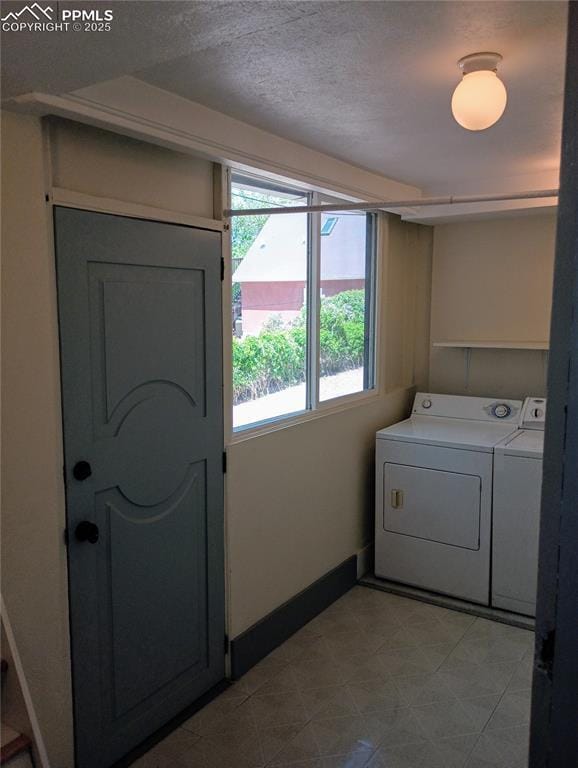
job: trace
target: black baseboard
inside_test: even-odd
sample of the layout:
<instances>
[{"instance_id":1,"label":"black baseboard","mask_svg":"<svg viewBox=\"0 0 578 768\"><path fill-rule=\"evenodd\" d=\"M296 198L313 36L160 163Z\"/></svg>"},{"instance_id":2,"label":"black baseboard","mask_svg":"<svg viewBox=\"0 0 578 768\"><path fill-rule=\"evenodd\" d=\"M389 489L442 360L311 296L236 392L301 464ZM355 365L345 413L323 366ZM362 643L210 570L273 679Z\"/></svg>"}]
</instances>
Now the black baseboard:
<instances>
[{"instance_id":1,"label":"black baseboard","mask_svg":"<svg viewBox=\"0 0 578 768\"><path fill-rule=\"evenodd\" d=\"M230 642L231 667L232 679L238 679L262 659L357 583L357 556L353 555L341 564L312 584L300 593L272 612Z\"/></svg>"}]
</instances>

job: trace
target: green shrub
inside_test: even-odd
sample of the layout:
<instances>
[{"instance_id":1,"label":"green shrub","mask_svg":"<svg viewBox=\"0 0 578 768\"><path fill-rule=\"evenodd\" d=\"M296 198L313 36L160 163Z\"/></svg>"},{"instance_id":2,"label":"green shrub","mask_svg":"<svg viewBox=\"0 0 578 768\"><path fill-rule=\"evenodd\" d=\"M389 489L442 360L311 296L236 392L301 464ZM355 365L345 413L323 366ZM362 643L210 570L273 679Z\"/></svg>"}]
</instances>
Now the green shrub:
<instances>
[{"instance_id":1,"label":"green shrub","mask_svg":"<svg viewBox=\"0 0 578 768\"><path fill-rule=\"evenodd\" d=\"M275 316L257 336L247 336L242 339L233 338L233 392L235 404L286 388L304 382L307 338L305 310L290 327L282 327ZM364 357L365 317L365 295L363 290L349 290L331 297L322 297L320 311L320 374L324 376L362 366Z\"/></svg>"}]
</instances>

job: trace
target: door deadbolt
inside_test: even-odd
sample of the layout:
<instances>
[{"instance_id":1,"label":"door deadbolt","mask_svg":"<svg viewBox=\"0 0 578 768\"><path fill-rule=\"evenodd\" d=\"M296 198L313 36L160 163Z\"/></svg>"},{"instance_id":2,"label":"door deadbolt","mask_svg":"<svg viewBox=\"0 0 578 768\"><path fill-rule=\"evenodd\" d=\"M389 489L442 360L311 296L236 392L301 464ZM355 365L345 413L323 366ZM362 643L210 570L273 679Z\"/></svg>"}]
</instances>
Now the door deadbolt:
<instances>
[{"instance_id":1,"label":"door deadbolt","mask_svg":"<svg viewBox=\"0 0 578 768\"><path fill-rule=\"evenodd\" d=\"M76 539L80 542L87 542L93 544L97 543L99 539L99 529L97 525L90 521L82 521L76 526L75 533Z\"/></svg>"},{"instance_id":2,"label":"door deadbolt","mask_svg":"<svg viewBox=\"0 0 578 768\"><path fill-rule=\"evenodd\" d=\"M74 465L72 473L74 478L79 481L83 481L90 477L92 473L91 466L88 461L81 460Z\"/></svg>"}]
</instances>

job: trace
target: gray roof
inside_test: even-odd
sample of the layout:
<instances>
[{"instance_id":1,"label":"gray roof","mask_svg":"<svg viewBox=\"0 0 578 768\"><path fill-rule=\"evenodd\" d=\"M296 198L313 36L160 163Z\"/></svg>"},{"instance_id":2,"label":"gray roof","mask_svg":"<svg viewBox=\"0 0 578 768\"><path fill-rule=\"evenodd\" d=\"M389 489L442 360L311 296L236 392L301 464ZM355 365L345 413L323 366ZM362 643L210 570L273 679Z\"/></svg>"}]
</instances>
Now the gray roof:
<instances>
[{"instance_id":1,"label":"gray roof","mask_svg":"<svg viewBox=\"0 0 578 768\"><path fill-rule=\"evenodd\" d=\"M284 214L270 216L233 275L233 282L286 282L305 281L307 276L307 214ZM338 219L330 234L321 237L321 281L363 279L365 275L365 245L366 215L337 213L322 215L322 222L333 216Z\"/></svg>"}]
</instances>

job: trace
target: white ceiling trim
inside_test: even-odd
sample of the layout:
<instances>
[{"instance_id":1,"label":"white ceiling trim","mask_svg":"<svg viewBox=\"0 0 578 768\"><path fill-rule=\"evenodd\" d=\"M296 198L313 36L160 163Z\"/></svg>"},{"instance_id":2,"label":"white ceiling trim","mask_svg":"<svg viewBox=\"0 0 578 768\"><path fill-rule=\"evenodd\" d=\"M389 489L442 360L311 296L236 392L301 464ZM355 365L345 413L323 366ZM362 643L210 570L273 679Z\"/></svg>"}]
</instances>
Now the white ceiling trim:
<instances>
[{"instance_id":1,"label":"white ceiling trim","mask_svg":"<svg viewBox=\"0 0 578 768\"><path fill-rule=\"evenodd\" d=\"M335 194L354 200L396 199L422 196L419 189L368 171L277 136L128 76L63 95L31 93L15 98L7 106L41 115L55 115L78 121L174 149L228 164L246 171L256 170L278 180L299 181L304 187Z\"/></svg>"},{"instance_id":2,"label":"white ceiling trim","mask_svg":"<svg viewBox=\"0 0 578 768\"><path fill-rule=\"evenodd\" d=\"M246 172L257 171L262 175L278 181L298 182L304 189L312 189L353 201L368 201L417 199L425 195L422 190L361 168L265 131L132 77L126 76L63 95L29 93L9 101L5 106L39 115L56 115L176 150L226 164ZM430 225L466 218L489 218L516 213L537 213L552 210L552 198L534 201L524 206L519 202L474 203L458 207L441 205L429 210L413 208L398 211L404 220ZM487 192L483 180L478 178L478 184L470 183L472 190L479 185L478 193Z\"/></svg>"}]
</instances>

